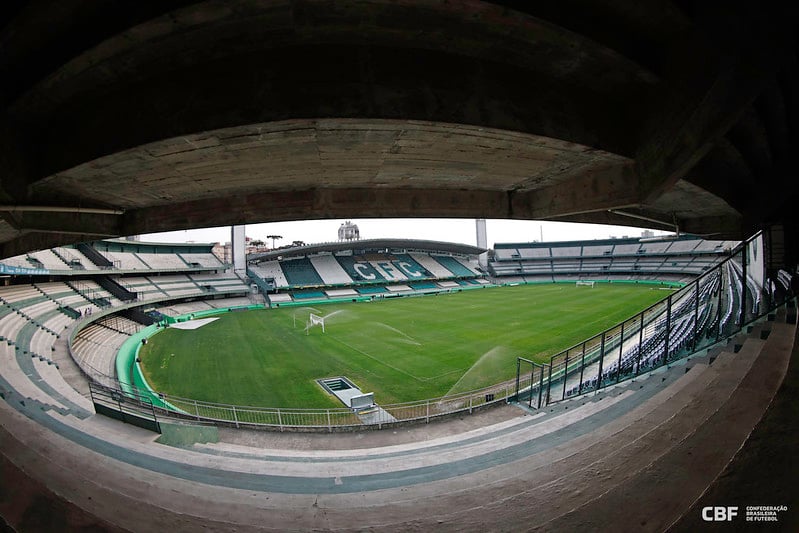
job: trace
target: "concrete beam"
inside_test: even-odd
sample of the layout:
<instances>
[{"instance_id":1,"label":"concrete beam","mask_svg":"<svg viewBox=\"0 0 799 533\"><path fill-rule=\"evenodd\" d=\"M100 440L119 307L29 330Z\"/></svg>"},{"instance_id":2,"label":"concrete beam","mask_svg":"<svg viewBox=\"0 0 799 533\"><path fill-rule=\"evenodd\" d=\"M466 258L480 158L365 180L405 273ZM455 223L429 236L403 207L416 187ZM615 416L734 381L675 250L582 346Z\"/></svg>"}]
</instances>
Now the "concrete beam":
<instances>
[{"instance_id":1,"label":"concrete beam","mask_svg":"<svg viewBox=\"0 0 799 533\"><path fill-rule=\"evenodd\" d=\"M19 211L14 213L14 217L19 225L19 229L24 231L76 233L77 234L120 235L120 215L110 214L63 212L47 212L45 217L42 212L32 211Z\"/></svg>"},{"instance_id":2,"label":"concrete beam","mask_svg":"<svg viewBox=\"0 0 799 533\"><path fill-rule=\"evenodd\" d=\"M490 191L372 188L331 188L293 191L261 192L171 204L168 209L160 206L129 211L124 214L121 229L126 235L194 228L277 221L357 217L372 218L405 217L482 217L507 218L511 216L507 194L501 191Z\"/></svg>"},{"instance_id":3,"label":"concrete beam","mask_svg":"<svg viewBox=\"0 0 799 533\"><path fill-rule=\"evenodd\" d=\"M562 184L558 184L533 191L516 191L511 193L511 218L532 219L549 219L571 215L639 205L641 201L641 194L639 188L639 181L632 162L622 165L617 165L596 170L591 170Z\"/></svg>"},{"instance_id":4,"label":"concrete beam","mask_svg":"<svg viewBox=\"0 0 799 533\"><path fill-rule=\"evenodd\" d=\"M28 232L24 232L19 236L9 241L0 244L0 257L4 258L19 255L32 251L45 249L72 243L96 240L102 237L96 233L64 232L50 231L32 231Z\"/></svg>"},{"instance_id":5,"label":"concrete beam","mask_svg":"<svg viewBox=\"0 0 799 533\"><path fill-rule=\"evenodd\" d=\"M694 234L710 240L727 239L742 240L752 235L753 231L745 226L740 216L724 215L715 216L699 217L688 219L678 220L681 232Z\"/></svg>"}]
</instances>

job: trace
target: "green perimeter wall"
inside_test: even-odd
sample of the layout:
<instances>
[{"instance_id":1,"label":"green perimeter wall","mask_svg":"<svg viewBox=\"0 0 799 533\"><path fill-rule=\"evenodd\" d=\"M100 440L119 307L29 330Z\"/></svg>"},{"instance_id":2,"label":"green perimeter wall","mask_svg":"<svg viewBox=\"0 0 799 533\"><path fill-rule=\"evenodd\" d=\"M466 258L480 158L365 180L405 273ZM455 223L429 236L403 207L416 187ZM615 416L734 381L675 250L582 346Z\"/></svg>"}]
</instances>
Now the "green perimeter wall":
<instances>
[{"instance_id":1,"label":"green perimeter wall","mask_svg":"<svg viewBox=\"0 0 799 533\"><path fill-rule=\"evenodd\" d=\"M602 284L631 284L648 285L672 288L683 288L687 283L680 282L649 280L618 280L596 279L582 279L578 280L565 280L549 281L551 280L533 281L515 282L508 285L527 285L550 284L573 284L577 281L591 281Z\"/></svg>"}]
</instances>

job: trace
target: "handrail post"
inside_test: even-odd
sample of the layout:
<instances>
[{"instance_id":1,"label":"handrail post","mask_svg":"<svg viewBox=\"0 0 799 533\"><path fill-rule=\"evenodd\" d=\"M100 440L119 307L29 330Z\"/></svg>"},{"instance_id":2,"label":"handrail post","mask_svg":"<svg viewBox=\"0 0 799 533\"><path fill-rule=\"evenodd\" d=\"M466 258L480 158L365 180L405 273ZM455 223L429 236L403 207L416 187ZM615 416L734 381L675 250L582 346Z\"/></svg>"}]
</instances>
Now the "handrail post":
<instances>
[{"instance_id":1,"label":"handrail post","mask_svg":"<svg viewBox=\"0 0 799 533\"><path fill-rule=\"evenodd\" d=\"M597 391L601 388L603 367L606 335L606 331L603 331L601 335L600 353L600 357L598 370L597 381L595 391Z\"/></svg>"},{"instance_id":2,"label":"handrail post","mask_svg":"<svg viewBox=\"0 0 799 533\"><path fill-rule=\"evenodd\" d=\"M696 351L699 333L699 314L700 296L700 292L699 277L696 281L695 294L694 324L694 330L691 351L692 353Z\"/></svg>"},{"instance_id":3,"label":"handrail post","mask_svg":"<svg viewBox=\"0 0 799 533\"><path fill-rule=\"evenodd\" d=\"M515 398L515 402L519 402L520 379L520 371L521 359L517 357L517 366L516 379ZM429 404L428 406L428 411L429 409Z\"/></svg>"},{"instance_id":4,"label":"handrail post","mask_svg":"<svg viewBox=\"0 0 799 533\"><path fill-rule=\"evenodd\" d=\"M531 377L529 391L529 407L532 408L532 404L533 398L532 400L533 390L533 385L535 378L535 365L531 363Z\"/></svg>"},{"instance_id":5,"label":"handrail post","mask_svg":"<svg viewBox=\"0 0 799 533\"><path fill-rule=\"evenodd\" d=\"M663 365L667 364L670 345L671 314L672 310L672 295L670 294L667 300L666 323L664 345L663 361L662 363Z\"/></svg>"},{"instance_id":6,"label":"handrail post","mask_svg":"<svg viewBox=\"0 0 799 533\"><path fill-rule=\"evenodd\" d=\"M718 292L717 313L716 341L719 342L721 337L721 329L722 298L724 282L724 270L723 266L727 263L726 262L721 264L718 268L719 272L719 288Z\"/></svg>"},{"instance_id":7,"label":"handrail post","mask_svg":"<svg viewBox=\"0 0 799 533\"><path fill-rule=\"evenodd\" d=\"M741 276L741 306L739 324L739 329L743 328L746 321L747 291L747 256L750 243L748 242L741 248L741 263L742 267Z\"/></svg>"},{"instance_id":8,"label":"handrail post","mask_svg":"<svg viewBox=\"0 0 799 533\"><path fill-rule=\"evenodd\" d=\"M623 352L624 336L624 327L626 323L622 322L621 326L619 346L619 358L616 371L617 375L616 383L619 383L621 376L621 369Z\"/></svg>"},{"instance_id":9,"label":"handrail post","mask_svg":"<svg viewBox=\"0 0 799 533\"><path fill-rule=\"evenodd\" d=\"M561 400L565 399L566 390L566 386L568 374L569 351L567 349L564 363L563 378L562 396Z\"/></svg>"},{"instance_id":10,"label":"handrail post","mask_svg":"<svg viewBox=\"0 0 799 533\"><path fill-rule=\"evenodd\" d=\"M582 351L580 369L580 379L578 389L578 395L582 393L583 385L584 374L585 364L585 356L586 342L584 341L582 345Z\"/></svg>"},{"instance_id":11,"label":"handrail post","mask_svg":"<svg viewBox=\"0 0 799 533\"><path fill-rule=\"evenodd\" d=\"M643 346L644 322L644 312L641 312L640 315L639 340L638 347L638 351L636 359L636 365L635 376L638 376L640 372L640 364L643 351Z\"/></svg>"},{"instance_id":12,"label":"handrail post","mask_svg":"<svg viewBox=\"0 0 799 533\"><path fill-rule=\"evenodd\" d=\"M539 377L538 400L537 408L541 407L543 388L544 366L542 364L540 367Z\"/></svg>"},{"instance_id":13,"label":"handrail post","mask_svg":"<svg viewBox=\"0 0 799 533\"><path fill-rule=\"evenodd\" d=\"M551 363L549 364L548 375L548 379L547 394L545 398L544 404L545 406L549 404L550 403L550 399L552 380L552 369L553 367Z\"/></svg>"}]
</instances>

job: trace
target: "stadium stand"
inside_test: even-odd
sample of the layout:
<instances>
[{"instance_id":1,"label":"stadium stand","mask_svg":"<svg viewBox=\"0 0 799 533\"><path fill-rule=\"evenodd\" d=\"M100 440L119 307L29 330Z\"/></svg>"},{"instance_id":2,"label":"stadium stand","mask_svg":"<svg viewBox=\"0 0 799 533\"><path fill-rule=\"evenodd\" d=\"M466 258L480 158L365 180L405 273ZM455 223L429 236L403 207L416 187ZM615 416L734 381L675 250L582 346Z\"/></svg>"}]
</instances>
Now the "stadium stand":
<instances>
[{"instance_id":1,"label":"stadium stand","mask_svg":"<svg viewBox=\"0 0 799 533\"><path fill-rule=\"evenodd\" d=\"M461 277L472 277L478 274L476 272L453 256L437 255L432 255L430 256L452 273L452 276Z\"/></svg>"},{"instance_id":2,"label":"stadium stand","mask_svg":"<svg viewBox=\"0 0 799 533\"><path fill-rule=\"evenodd\" d=\"M497 244L488 269L500 282L506 282L509 276L524 275L527 281L572 281L579 278L603 281L628 281L653 279L685 282L706 271L722 258L737 243L730 241L706 241L690 236L684 236L676 241L642 242L638 239L613 239L581 243L562 242L552 243ZM508 253L495 253L501 250L519 250L519 257L508 259Z\"/></svg>"},{"instance_id":3,"label":"stadium stand","mask_svg":"<svg viewBox=\"0 0 799 533\"><path fill-rule=\"evenodd\" d=\"M388 285L390 286L386 286L386 290L393 293L397 293L402 292L414 290L409 286L407 285Z\"/></svg>"},{"instance_id":4,"label":"stadium stand","mask_svg":"<svg viewBox=\"0 0 799 533\"><path fill-rule=\"evenodd\" d=\"M357 287L356 290L359 294L366 295L370 295L381 294L387 291L384 286L365 286L363 287Z\"/></svg>"},{"instance_id":5,"label":"stadium stand","mask_svg":"<svg viewBox=\"0 0 799 533\"><path fill-rule=\"evenodd\" d=\"M29 257L33 259L41 265L41 267L50 270L68 270L70 267L59 257L51 250L48 249L30 253Z\"/></svg>"},{"instance_id":6,"label":"stadium stand","mask_svg":"<svg viewBox=\"0 0 799 533\"><path fill-rule=\"evenodd\" d=\"M392 261L392 264L400 270L406 278L410 280L419 279L429 279L433 277L431 273L414 259L410 254L394 254Z\"/></svg>"},{"instance_id":7,"label":"stadium stand","mask_svg":"<svg viewBox=\"0 0 799 533\"><path fill-rule=\"evenodd\" d=\"M553 258L562 257L580 257L582 254L582 246L551 246L551 253Z\"/></svg>"},{"instance_id":8,"label":"stadium stand","mask_svg":"<svg viewBox=\"0 0 799 533\"><path fill-rule=\"evenodd\" d=\"M695 238L694 240L674 241L668 249L668 252L672 254L679 253L689 253L696 249L699 244L700 240Z\"/></svg>"},{"instance_id":9,"label":"stadium stand","mask_svg":"<svg viewBox=\"0 0 799 533\"><path fill-rule=\"evenodd\" d=\"M409 255L413 260L423 268L430 273L431 277L439 279L451 277L452 273L437 261L429 254L415 253L411 252Z\"/></svg>"},{"instance_id":10,"label":"stadium stand","mask_svg":"<svg viewBox=\"0 0 799 533\"><path fill-rule=\"evenodd\" d=\"M537 248L521 247L521 245L518 249L520 257L523 258L546 257L551 257L551 252L549 248Z\"/></svg>"},{"instance_id":11,"label":"stadium stand","mask_svg":"<svg viewBox=\"0 0 799 533\"><path fill-rule=\"evenodd\" d=\"M223 268L224 266L218 258L211 253L183 253L178 254L183 260L187 264L192 267L203 267L219 269Z\"/></svg>"},{"instance_id":12,"label":"stadium stand","mask_svg":"<svg viewBox=\"0 0 799 533\"><path fill-rule=\"evenodd\" d=\"M353 256L335 256L338 262L349 276L355 283L370 282L386 282L385 278L368 262L359 257Z\"/></svg>"},{"instance_id":13,"label":"stadium stand","mask_svg":"<svg viewBox=\"0 0 799 533\"><path fill-rule=\"evenodd\" d=\"M319 255L310 258L311 263L325 285L347 285L352 284L353 280L341 266L333 255Z\"/></svg>"},{"instance_id":14,"label":"stadium stand","mask_svg":"<svg viewBox=\"0 0 799 533\"><path fill-rule=\"evenodd\" d=\"M159 307L158 311L166 316L176 317L184 314L210 310L216 308L206 301L193 301L167 305Z\"/></svg>"},{"instance_id":15,"label":"stadium stand","mask_svg":"<svg viewBox=\"0 0 799 533\"><path fill-rule=\"evenodd\" d=\"M190 302L188 307L210 310L216 307L250 305L249 286L237 276L218 272L222 264L210 252L210 245L166 245L160 251L158 245L108 241L97 242L34 252L23 258L10 262L29 267L43 267L51 271L50 277L36 280L32 283L0 287L0 335L14 350L20 372L26 376L38 376L33 388L24 387L27 395L63 411L85 412L86 400L64 381L53 358L56 348L55 341L76 328L80 330L73 341L71 359L60 359L61 363L77 364L75 369L104 383L114 383L116 353L124 340L141 329L144 325L119 313L129 313L132 318L143 314L134 308L149 302L178 306L183 298L213 298L214 303ZM96 261L104 264L100 268L78 248L97 254ZM147 275L125 276L125 270L135 270ZM135 300L121 300L122 295L135 294ZM192 263L184 261L177 251L185 253ZM52 280L56 272L61 279Z\"/></svg>"},{"instance_id":16,"label":"stadium stand","mask_svg":"<svg viewBox=\"0 0 799 533\"><path fill-rule=\"evenodd\" d=\"M70 247L59 247L52 249L55 254L62 258L67 265L72 269L77 270L97 270L100 268L90 260L78 249Z\"/></svg>"},{"instance_id":17,"label":"stadium stand","mask_svg":"<svg viewBox=\"0 0 799 533\"><path fill-rule=\"evenodd\" d=\"M155 284L145 277L124 277L117 280L120 285L121 285L131 292L136 293L139 299L146 300L158 298L166 295L167 293L161 289Z\"/></svg>"},{"instance_id":18,"label":"stadium stand","mask_svg":"<svg viewBox=\"0 0 799 533\"><path fill-rule=\"evenodd\" d=\"M189 278L197 285L204 290L215 291L248 290L247 286L240 278L233 274L220 273L216 274L189 274Z\"/></svg>"},{"instance_id":19,"label":"stadium stand","mask_svg":"<svg viewBox=\"0 0 799 533\"><path fill-rule=\"evenodd\" d=\"M317 300L326 298L325 292L320 291L309 291L296 291L292 293L293 300Z\"/></svg>"},{"instance_id":20,"label":"stadium stand","mask_svg":"<svg viewBox=\"0 0 799 533\"><path fill-rule=\"evenodd\" d=\"M283 303L292 302L293 300L290 294L268 294L268 300L272 303L278 303L276 304Z\"/></svg>"},{"instance_id":21,"label":"stadium stand","mask_svg":"<svg viewBox=\"0 0 799 533\"><path fill-rule=\"evenodd\" d=\"M519 251L515 248L501 248L495 250L495 255L498 260L502 260L519 259L520 255Z\"/></svg>"},{"instance_id":22,"label":"stadium stand","mask_svg":"<svg viewBox=\"0 0 799 533\"><path fill-rule=\"evenodd\" d=\"M326 295L330 298L337 298L344 297L359 296L359 294L356 290L352 289L331 289L325 291Z\"/></svg>"},{"instance_id":23,"label":"stadium stand","mask_svg":"<svg viewBox=\"0 0 799 533\"><path fill-rule=\"evenodd\" d=\"M134 253L117 251L112 253L107 251L99 250L97 251L116 267L114 268L121 270L151 270L149 266L138 258Z\"/></svg>"},{"instance_id":24,"label":"stadium stand","mask_svg":"<svg viewBox=\"0 0 799 533\"><path fill-rule=\"evenodd\" d=\"M320 286L325 284L314 268L312 262L307 258L297 258L289 260L283 261L281 267L290 286Z\"/></svg>"},{"instance_id":25,"label":"stadium stand","mask_svg":"<svg viewBox=\"0 0 799 533\"><path fill-rule=\"evenodd\" d=\"M154 276L148 277L149 281L159 289L171 297L183 296L195 293L202 292L200 287L186 275L168 275L166 276Z\"/></svg>"},{"instance_id":26,"label":"stadium stand","mask_svg":"<svg viewBox=\"0 0 799 533\"><path fill-rule=\"evenodd\" d=\"M17 256L6 258L1 261L4 264L12 267L23 268L36 268L36 266L29 261L26 254L21 256Z\"/></svg>"},{"instance_id":27,"label":"stadium stand","mask_svg":"<svg viewBox=\"0 0 799 533\"><path fill-rule=\"evenodd\" d=\"M112 377L116 375L115 366L116 353L124 342L128 339L129 335L103 326L99 324L93 324L80 331L73 341L73 353L76 357L78 364L82 367L99 372L104 375Z\"/></svg>"},{"instance_id":28,"label":"stadium stand","mask_svg":"<svg viewBox=\"0 0 799 533\"><path fill-rule=\"evenodd\" d=\"M213 308L222 309L227 308L247 306L252 305L253 301L248 297L240 297L228 297L210 300L206 300L205 303Z\"/></svg>"},{"instance_id":29,"label":"stadium stand","mask_svg":"<svg viewBox=\"0 0 799 533\"><path fill-rule=\"evenodd\" d=\"M613 253L613 245L584 245L582 248L582 255L585 257L592 257L610 255ZM539 248L540 249L528 249L531 250L543 250Z\"/></svg>"},{"instance_id":30,"label":"stadium stand","mask_svg":"<svg viewBox=\"0 0 799 533\"><path fill-rule=\"evenodd\" d=\"M138 252L136 254L137 258L146 264L149 268L154 270L163 269L167 270L174 269L185 269L189 266L178 254L164 253L160 254L156 253L150 253Z\"/></svg>"},{"instance_id":31,"label":"stadium stand","mask_svg":"<svg viewBox=\"0 0 799 533\"><path fill-rule=\"evenodd\" d=\"M632 241L628 240L619 242L614 246L613 255L617 256L632 255L638 253L641 246L640 242L636 242L638 239L633 239Z\"/></svg>"},{"instance_id":32,"label":"stadium stand","mask_svg":"<svg viewBox=\"0 0 799 533\"><path fill-rule=\"evenodd\" d=\"M284 289L292 290L307 287L325 287L348 288L357 291L359 286L371 284L403 284L417 280L431 280L461 278L471 279L484 276L477 270L476 256L484 250L472 246L428 241L394 240L357 241L351 245L343 243L328 243L308 245L255 255L248 259L248 275L265 294ZM383 286L377 294L386 290Z\"/></svg>"},{"instance_id":33,"label":"stadium stand","mask_svg":"<svg viewBox=\"0 0 799 533\"><path fill-rule=\"evenodd\" d=\"M256 264L252 264L247 267L253 279L270 280L274 283L274 288L285 288L289 286L289 283L280 265L280 261L274 260L276 261L268 261Z\"/></svg>"}]
</instances>

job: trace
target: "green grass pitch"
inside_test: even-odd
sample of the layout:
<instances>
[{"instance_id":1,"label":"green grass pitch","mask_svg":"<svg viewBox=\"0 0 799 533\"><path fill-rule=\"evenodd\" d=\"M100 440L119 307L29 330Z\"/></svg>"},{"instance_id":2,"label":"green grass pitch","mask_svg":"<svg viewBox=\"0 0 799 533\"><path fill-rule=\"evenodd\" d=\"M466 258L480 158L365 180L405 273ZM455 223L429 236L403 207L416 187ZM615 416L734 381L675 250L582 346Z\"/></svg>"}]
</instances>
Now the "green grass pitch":
<instances>
[{"instance_id":1,"label":"green grass pitch","mask_svg":"<svg viewBox=\"0 0 799 533\"><path fill-rule=\"evenodd\" d=\"M490 385L514 377L516 356L542 360L618 323L665 297L668 292L643 285L597 285L593 288L562 284L552 284L482 289L435 296L378 300L366 303L351 303L225 313L218 320L194 330L168 329L154 336L140 352L144 374L155 391L200 400L249 406L312 408L342 407L315 382L317 378L345 375L365 392L374 392L377 403L385 404L431 398ZM318 326L304 331L310 312L326 317L326 334Z\"/></svg>"}]
</instances>

